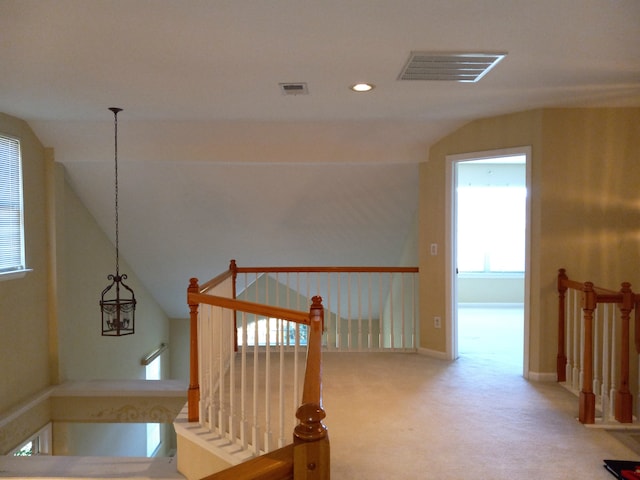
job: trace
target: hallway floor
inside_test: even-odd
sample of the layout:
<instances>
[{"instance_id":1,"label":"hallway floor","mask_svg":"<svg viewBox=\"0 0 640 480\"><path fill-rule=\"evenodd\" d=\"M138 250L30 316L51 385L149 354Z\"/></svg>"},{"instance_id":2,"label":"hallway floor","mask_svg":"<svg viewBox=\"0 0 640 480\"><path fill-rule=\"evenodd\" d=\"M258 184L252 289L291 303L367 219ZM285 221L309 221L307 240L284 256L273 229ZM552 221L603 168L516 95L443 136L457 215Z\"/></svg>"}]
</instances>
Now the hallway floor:
<instances>
[{"instance_id":1,"label":"hallway floor","mask_svg":"<svg viewBox=\"0 0 640 480\"><path fill-rule=\"evenodd\" d=\"M602 459L634 459L640 456L604 430L584 427L576 419L579 399L555 383L529 382L522 377L522 341L516 346L508 335L492 335L486 323L476 323L473 328L463 328L464 335L460 340L460 359L450 362L413 354L357 353L330 353L324 355L324 403L327 414L326 423L331 438L332 479L467 479L497 480L518 478L555 479L613 479L603 467ZM493 316L493 323L505 325L509 313L503 310ZM514 335L522 335L516 327Z\"/></svg>"},{"instance_id":2,"label":"hallway floor","mask_svg":"<svg viewBox=\"0 0 640 480\"><path fill-rule=\"evenodd\" d=\"M460 357L467 358L480 357L500 363L505 368L510 365L519 372L523 372L524 318L523 306L503 306L487 307L469 306L461 304L458 309L458 353Z\"/></svg>"}]
</instances>

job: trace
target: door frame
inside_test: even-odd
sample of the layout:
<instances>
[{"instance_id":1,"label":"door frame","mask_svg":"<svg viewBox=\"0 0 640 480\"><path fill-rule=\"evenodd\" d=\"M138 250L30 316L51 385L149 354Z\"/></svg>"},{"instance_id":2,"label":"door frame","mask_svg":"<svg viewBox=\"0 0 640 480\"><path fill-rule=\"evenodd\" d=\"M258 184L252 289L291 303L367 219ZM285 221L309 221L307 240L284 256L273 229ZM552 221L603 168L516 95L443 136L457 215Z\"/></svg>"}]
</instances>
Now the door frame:
<instances>
[{"instance_id":1,"label":"door frame","mask_svg":"<svg viewBox=\"0 0 640 480\"><path fill-rule=\"evenodd\" d=\"M458 329L457 306L458 301L457 262L456 254L457 250L457 234L456 230L457 220L456 192L457 180L457 164L461 162L519 155L525 155L525 167L526 175L525 182L527 193L525 205L526 226L525 239L524 308L524 321L523 376L528 379L529 365L530 307L531 244L530 240L531 234L531 146L524 146L510 148L446 155L446 184L445 207L445 295L447 299L445 307L445 317L447 321L446 336L446 358L452 360L458 358Z\"/></svg>"}]
</instances>

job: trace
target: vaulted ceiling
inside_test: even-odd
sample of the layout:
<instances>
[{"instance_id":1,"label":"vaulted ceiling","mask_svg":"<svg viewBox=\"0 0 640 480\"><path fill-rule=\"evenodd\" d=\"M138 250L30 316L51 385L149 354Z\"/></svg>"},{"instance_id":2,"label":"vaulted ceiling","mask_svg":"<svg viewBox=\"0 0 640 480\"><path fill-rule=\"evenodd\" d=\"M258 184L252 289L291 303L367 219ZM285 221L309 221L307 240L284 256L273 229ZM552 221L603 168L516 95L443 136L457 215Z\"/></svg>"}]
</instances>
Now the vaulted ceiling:
<instances>
[{"instance_id":1,"label":"vaulted ceiling","mask_svg":"<svg viewBox=\"0 0 640 480\"><path fill-rule=\"evenodd\" d=\"M108 235L113 238L113 118L107 107L123 107L119 115L120 251L170 316L185 317L184 290L191 275L207 280L225 268L232 257L242 265L397 265L415 220L418 200L418 164L427 160L428 148L436 140L472 119L543 107L640 106L640 3L636 0L330 0L0 0L0 111L26 120L66 170L73 188ZM401 71L412 51L507 53L506 57L477 83L413 80L398 80ZM280 83L306 83L308 95L284 95ZM376 84L370 93L354 93L348 88L359 81Z\"/></svg>"}]
</instances>

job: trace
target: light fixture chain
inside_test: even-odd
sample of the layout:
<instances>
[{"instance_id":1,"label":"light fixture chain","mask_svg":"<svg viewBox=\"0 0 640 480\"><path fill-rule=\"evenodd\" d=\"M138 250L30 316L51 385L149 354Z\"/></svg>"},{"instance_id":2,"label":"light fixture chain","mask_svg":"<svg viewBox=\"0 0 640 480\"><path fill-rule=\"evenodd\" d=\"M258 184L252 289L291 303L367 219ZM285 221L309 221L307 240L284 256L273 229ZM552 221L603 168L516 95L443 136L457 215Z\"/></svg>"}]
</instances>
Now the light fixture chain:
<instances>
[{"instance_id":1,"label":"light fixture chain","mask_svg":"<svg viewBox=\"0 0 640 480\"><path fill-rule=\"evenodd\" d=\"M118 197L118 125L117 114L123 109L114 107L109 109L114 113L114 147L115 169L115 215L115 236L116 258L116 276L119 277L119 220Z\"/></svg>"}]
</instances>

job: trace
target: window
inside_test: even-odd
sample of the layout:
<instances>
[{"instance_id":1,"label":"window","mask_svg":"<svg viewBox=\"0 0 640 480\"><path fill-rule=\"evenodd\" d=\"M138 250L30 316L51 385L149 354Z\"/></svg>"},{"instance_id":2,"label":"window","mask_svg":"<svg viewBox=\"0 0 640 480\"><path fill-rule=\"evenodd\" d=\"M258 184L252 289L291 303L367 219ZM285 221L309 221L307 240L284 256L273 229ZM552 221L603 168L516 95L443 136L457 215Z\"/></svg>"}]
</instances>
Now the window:
<instances>
[{"instance_id":1,"label":"window","mask_svg":"<svg viewBox=\"0 0 640 480\"><path fill-rule=\"evenodd\" d=\"M161 439L161 423L146 423L147 439L147 457L152 457L156 455L160 449ZM146 366L146 375L145 373L146 380L161 380L161 356L159 356Z\"/></svg>"},{"instance_id":2,"label":"window","mask_svg":"<svg viewBox=\"0 0 640 480\"><path fill-rule=\"evenodd\" d=\"M258 340L258 346L266 346L268 337L270 346L279 346L283 344L286 346L294 346L296 342L296 335L299 335L299 345L303 346L307 345L307 333L308 329L306 325L301 325L297 326L294 322L289 322L274 318L259 318L256 325L255 321L248 322L246 335L247 337L247 346L256 346L256 336ZM238 329L238 340L240 346L244 337L242 325Z\"/></svg>"},{"instance_id":3,"label":"window","mask_svg":"<svg viewBox=\"0 0 640 480\"><path fill-rule=\"evenodd\" d=\"M50 450L51 436L51 424L48 424L14 450L9 453L9 455L18 456L25 456L48 455Z\"/></svg>"},{"instance_id":4,"label":"window","mask_svg":"<svg viewBox=\"0 0 640 480\"><path fill-rule=\"evenodd\" d=\"M24 241L23 206L22 175L20 148L20 143L17 139L0 136L0 275L13 275L26 272Z\"/></svg>"},{"instance_id":5,"label":"window","mask_svg":"<svg viewBox=\"0 0 640 480\"><path fill-rule=\"evenodd\" d=\"M526 187L458 187L458 266L460 272L523 272L525 267L524 248L526 224L525 213Z\"/></svg>"}]
</instances>

